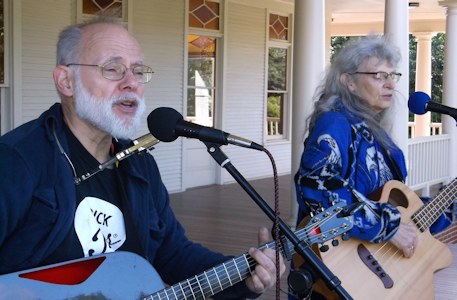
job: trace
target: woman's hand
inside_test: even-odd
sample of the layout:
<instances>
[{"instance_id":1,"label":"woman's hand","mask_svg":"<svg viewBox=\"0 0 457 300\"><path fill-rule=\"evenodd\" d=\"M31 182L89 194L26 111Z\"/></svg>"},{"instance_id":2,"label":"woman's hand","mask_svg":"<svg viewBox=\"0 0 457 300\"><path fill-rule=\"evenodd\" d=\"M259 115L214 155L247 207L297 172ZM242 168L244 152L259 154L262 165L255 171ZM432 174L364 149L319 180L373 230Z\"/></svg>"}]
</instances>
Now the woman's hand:
<instances>
[{"instance_id":1,"label":"woman's hand","mask_svg":"<svg viewBox=\"0 0 457 300\"><path fill-rule=\"evenodd\" d=\"M401 223L399 229L390 241L393 244L398 248L403 251L403 255L407 258L409 258L413 256L415 248L417 247L418 237L416 229L414 225L403 223Z\"/></svg>"}]
</instances>

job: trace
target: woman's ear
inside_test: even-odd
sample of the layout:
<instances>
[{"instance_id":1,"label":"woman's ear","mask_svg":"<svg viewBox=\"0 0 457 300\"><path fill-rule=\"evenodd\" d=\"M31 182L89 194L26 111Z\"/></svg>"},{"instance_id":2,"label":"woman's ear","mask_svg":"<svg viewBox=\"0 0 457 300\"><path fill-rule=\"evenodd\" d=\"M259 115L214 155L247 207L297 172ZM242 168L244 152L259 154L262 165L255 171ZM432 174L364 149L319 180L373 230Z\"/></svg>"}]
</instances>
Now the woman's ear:
<instances>
[{"instance_id":1,"label":"woman's ear","mask_svg":"<svg viewBox=\"0 0 457 300\"><path fill-rule=\"evenodd\" d=\"M347 86L350 91L353 92L355 91L355 85L353 79L351 75L347 73L342 73L340 76L340 83L343 85Z\"/></svg>"},{"instance_id":2,"label":"woman's ear","mask_svg":"<svg viewBox=\"0 0 457 300\"><path fill-rule=\"evenodd\" d=\"M72 70L68 67L63 65L59 65L54 69L53 73L53 77L55 82L56 87L60 93L68 97L73 96L73 75Z\"/></svg>"}]
</instances>

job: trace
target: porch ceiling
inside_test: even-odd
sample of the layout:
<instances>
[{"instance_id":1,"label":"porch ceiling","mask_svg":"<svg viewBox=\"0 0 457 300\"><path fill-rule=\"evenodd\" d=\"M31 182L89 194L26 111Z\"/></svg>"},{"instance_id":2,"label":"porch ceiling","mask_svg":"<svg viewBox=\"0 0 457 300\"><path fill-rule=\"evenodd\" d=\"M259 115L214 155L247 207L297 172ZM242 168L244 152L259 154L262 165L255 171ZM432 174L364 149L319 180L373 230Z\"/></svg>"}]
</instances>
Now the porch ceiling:
<instances>
[{"instance_id":1,"label":"porch ceiling","mask_svg":"<svg viewBox=\"0 0 457 300\"><path fill-rule=\"evenodd\" d=\"M326 0L327 5L327 9L331 11L334 24L335 23L361 23L382 22L384 18L384 14L385 0ZM445 9L439 5L439 0L412 0L408 3L419 3L419 7L413 8L410 9L410 20L413 21L440 20L445 20ZM294 0L276 0L281 2L294 3Z\"/></svg>"},{"instance_id":2,"label":"porch ceiling","mask_svg":"<svg viewBox=\"0 0 457 300\"><path fill-rule=\"evenodd\" d=\"M359 23L357 22L365 23L370 22L383 21L384 17L384 12L385 0L327 0L328 9L332 12L333 23ZM438 0L418 0L414 1L409 1L409 3L415 2L419 3L419 7L410 8L410 20L413 21L440 20L445 20L445 8L439 5Z\"/></svg>"}]
</instances>

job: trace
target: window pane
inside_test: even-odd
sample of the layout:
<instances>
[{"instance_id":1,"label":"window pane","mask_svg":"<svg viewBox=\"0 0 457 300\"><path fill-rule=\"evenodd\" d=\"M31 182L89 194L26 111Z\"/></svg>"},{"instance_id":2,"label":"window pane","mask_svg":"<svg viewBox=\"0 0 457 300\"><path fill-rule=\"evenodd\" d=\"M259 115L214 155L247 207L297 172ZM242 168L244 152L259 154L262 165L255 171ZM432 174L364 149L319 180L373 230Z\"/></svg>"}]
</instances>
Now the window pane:
<instances>
[{"instance_id":1,"label":"window pane","mask_svg":"<svg viewBox=\"0 0 457 300\"><path fill-rule=\"evenodd\" d=\"M199 28L219 30L220 11L220 7L219 3L214 1L208 0L189 0L189 27L195 28Z\"/></svg>"},{"instance_id":2,"label":"window pane","mask_svg":"<svg viewBox=\"0 0 457 300\"><path fill-rule=\"evenodd\" d=\"M273 48L269 48L268 71L268 90L273 90L284 91L286 90L287 62L287 49L283 48L275 48L271 47Z\"/></svg>"},{"instance_id":3,"label":"window pane","mask_svg":"<svg viewBox=\"0 0 457 300\"><path fill-rule=\"evenodd\" d=\"M188 88L187 111L186 120L195 123L206 126L213 126L214 98L215 91L216 51L216 39L212 37L195 35L188 35L188 55L187 84Z\"/></svg>"},{"instance_id":4,"label":"window pane","mask_svg":"<svg viewBox=\"0 0 457 300\"><path fill-rule=\"evenodd\" d=\"M283 110L284 104L284 99L286 94L282 93L268 93L267 108L267 135L282 135L283 133L284 114Z\"/></svg>"},{"instance_id":5,"label":"window pane","mask_svg":"<svg viewBox=\"0 0 457 300\"><path fill-rule=\"evenodd\" d=\"M122 18L122 10L123 0L83 0L83 7L82 9L84 14L96 15L102 13L109 16L118 18Z\"/></svg>"},{"instance_id":6,"label":"window pane","mask_svg":"<svg viewBox=\"0 0 457 300\"><path fill-rule=\"evenodd\" d=\"M188 86L205 87L213 87L214 73L214 58L189 58L188 65Z\"/></svg>"},{"instance_id":7,"label":"window pane","mask_svg":"<svg viewBox=\"0 0 457 300\"><path fill-rule=\"evenodd\" d=\"M288 39L288 17L284 16L280 16L275 14L270 14L269 21L269 38L274 40L278 40L287 41Z\"/></svg>"},{"instance_id":8,"label":"window pane","mask_svg":"<svg viewBox=\"0 0 457 300\"><path fill-rule=\"evenodd\" d=\"M213 90L209 89L201 88L188 88L187 111L187 115L186 120L195 123L205 126L213 127Z\"/></svg>"}]
</instances>

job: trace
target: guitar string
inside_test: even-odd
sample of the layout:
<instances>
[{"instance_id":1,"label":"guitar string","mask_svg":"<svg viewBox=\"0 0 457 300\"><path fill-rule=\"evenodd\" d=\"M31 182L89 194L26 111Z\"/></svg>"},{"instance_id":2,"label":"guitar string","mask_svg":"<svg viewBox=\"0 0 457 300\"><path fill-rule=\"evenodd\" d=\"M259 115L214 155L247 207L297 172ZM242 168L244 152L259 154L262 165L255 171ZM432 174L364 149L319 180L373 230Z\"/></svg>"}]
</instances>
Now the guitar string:
<instances>
[{"instance_id":1,"label":"guitar string","mask_svg":"<svg viewBox=\"0 0 457 300\"><path fill-rule=\"evenodd\" d=\"M244 261L248 263L249 267L255 265L255 261L253 261L250 257L246 261L246 259L247 254L239 257L232 260L234 262L243 258L244 258ZM218 282L221 288L220 290L224 289L224 287L230 286L234 283L225 281L226 282L221 282L219 279L215 282ZM229 275L231 272L232 276L234 274L240 274L240 273L237 269L237 273L233 272L234 268L229 268L231 269L225 269L225 273ZM208 294L208 290L204 284L203 288L199 287L203 294ZM216 275L219 272L215 271L218 267L214 267L210 272L214 270ZM209 287L212 294L217 293L212 289L211 288L211 284ZM195 288L197 284L192 284L191 283L190 288ZM206 273L210 273L205 271L205 275L208 279L208 277ZM268 245L264 245L264 247L260 247L260 249L264 248L265 246L268 247ZM226 266L230 263L228 263L222 264ZM184 289L183 291L182 289L181 293L185 293ZM198 280L198 276L196 276L196 280ZM208 281L211 282L211 279ZM237 282L241 281L241 279ZM220 265L219 268L221 267ZM223 286L220 285L222 284Z\"/></svg>"},{"instance_id":2,"label":"guitar string","mask_svg":"<svg viewBox=\"0 0 457 300\"><path fill-rule=\"evenodd\" d=\"M454 186L457 184L457 179L454 179L448 186L426 205L422 206L417 212L412 215L409 224L413 223L419 229L418 236L432 225L442 213L452 202L457 193ZM384 265L388 265L391 259L396 257L394 264L404 257L401 252L399 256L397 256L401 250L388 242L378 248L373 254L378 262L385 259L386 255L394 248L394 253L388 256L386 260L381 263ZM385 250L381 256L379 254L381 250ZM388 246L390 248L383 249Z\"/></svg>"},{"instance_id":3,"label":"guitar string","mask_svg":"<svg viewBox=\"0 0 457 300\"><path fill-rule=\"evenodd\" d=\"M160 294L164 294L168 300L169 296L168 291L171 291L173 296L180 295L186 297L186 291L192 293L192 298L196 300L195 295L192 291L198 287L202 295L212 295L223 290L224 289L233 285L233 282L221 282L218 276L217 268L225 267L225 272L230 278L230 274L240 276L240 280L237 280L236 283L242 281L242 275L247 274L247 272L240 273L240 272L237 268L236 260L244 260L248 265L248 270L249 270L258 263L247 254L240 255L242 256L234 258L228 262L224 263L193 277L192 279L188 279L172 286L157 293L157 297L161 297ZM311 228L315 229L327 221L332 216L328 216L318 223L309 225L298 231L296 233L299 238L309 235L306 231ZM216 281L222 289L215 291L210 287ZM274 243L272 242L260 246L259 249L269 248L270 244L274 250ZM200 285L200 277L206 276L208 284ZM333 229L329 230L311 237L315 239L319 237L318 236L330 233ZM177 295L173 287L177 286L178 284L180 288ZM208 277L208 273L214 273L213 278ZM187 286L183 288L182 282L186 282ZM280 252L283 247L280 243ZM229 269L226 268L229 263ZM217 280L213 279L217 276ZM235 268L232 266L235 265Z\"/></svg>"}]
</instances>

